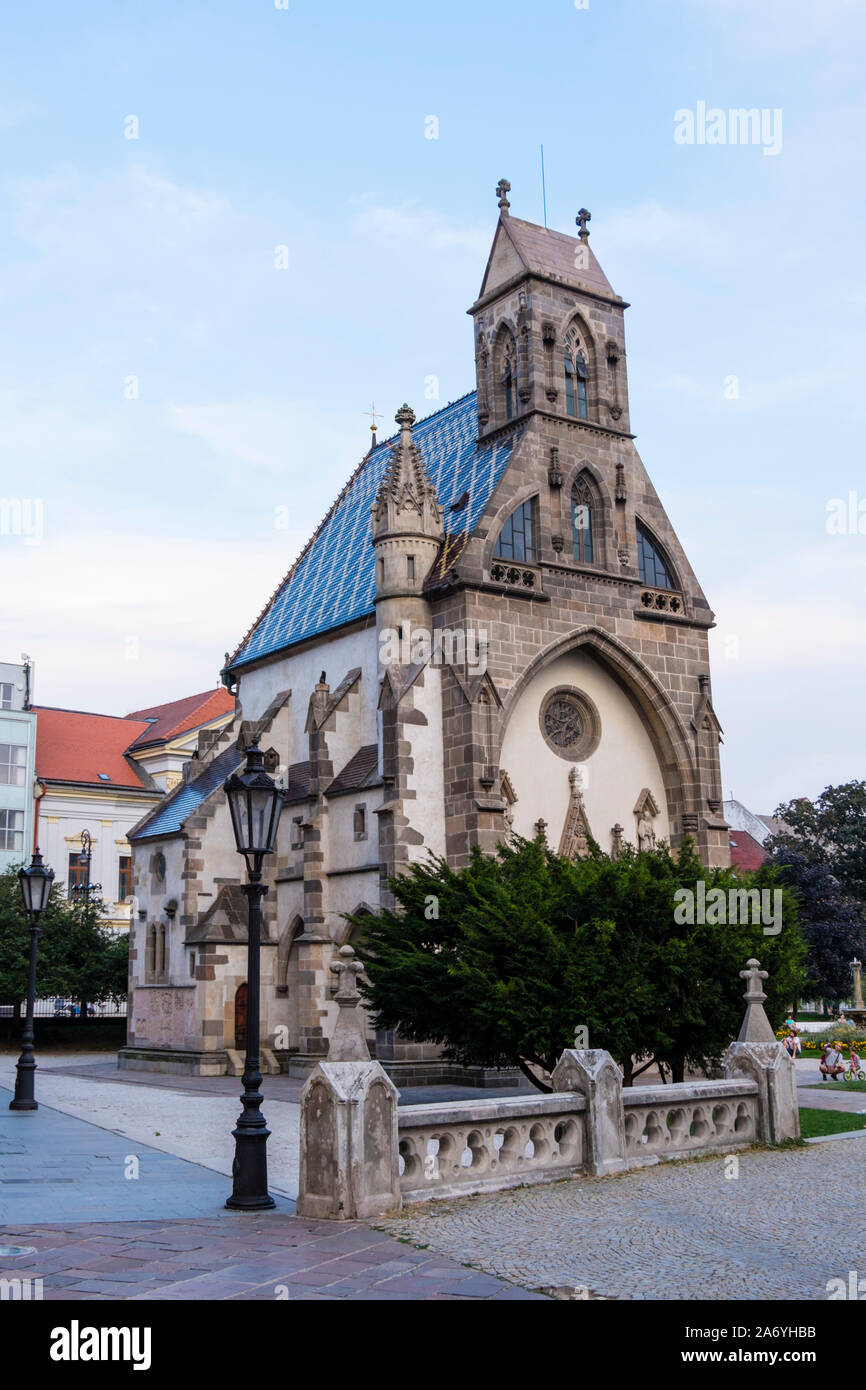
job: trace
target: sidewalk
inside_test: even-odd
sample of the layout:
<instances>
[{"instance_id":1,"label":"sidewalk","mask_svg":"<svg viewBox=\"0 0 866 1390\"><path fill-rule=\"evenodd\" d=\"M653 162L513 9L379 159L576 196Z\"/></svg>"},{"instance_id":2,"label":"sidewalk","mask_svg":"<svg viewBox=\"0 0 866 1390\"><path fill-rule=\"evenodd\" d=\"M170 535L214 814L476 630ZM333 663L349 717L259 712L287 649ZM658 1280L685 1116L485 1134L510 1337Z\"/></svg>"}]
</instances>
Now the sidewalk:
<instances>
[{"instance_id":1,"label":"sidewalk","mask_svg":"<svg viewBox=\"0 0 866 1390\"><path fill-rule=\"evenodd\" d=\"M169 1299L410 1300L523 1300L543 1297L429 1250L420 1250L358 1222L313 1222L292 1215L294 1203L279 1197L276 1211L249 1215L226 1210L224 1204L232 1182L219 1173L54 1110L41 1102L37 1112L18 1114L7 1110L11 1092L0 1088L0 1238L4 1245L35 1246L34 1254L0 1259L0 1279L42 1278L44 1299L65 1300Z\"/></svg>"},{"instance_id":2,"label":"sidewalk","mask_svg":"<svg viewBox=\"0 0 866 1390\"><path fill-rule=\"evenodd\" d=\"M817 1058L801 1058L795 1062L798 1105L802 1108L825 1109L864 1114L866 1110L866 1091L854 1091L838 1090L829 1083L822 1081Z\"/></svg>"}]
</instances>

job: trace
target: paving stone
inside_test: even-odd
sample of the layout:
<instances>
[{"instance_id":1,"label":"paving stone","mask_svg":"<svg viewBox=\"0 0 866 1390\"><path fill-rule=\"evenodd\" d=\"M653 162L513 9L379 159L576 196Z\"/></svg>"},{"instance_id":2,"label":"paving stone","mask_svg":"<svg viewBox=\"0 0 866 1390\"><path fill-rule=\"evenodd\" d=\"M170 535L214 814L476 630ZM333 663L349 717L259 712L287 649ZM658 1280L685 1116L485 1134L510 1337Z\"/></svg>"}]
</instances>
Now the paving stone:
<instances>
[{"instance_id":1,"label":"paving stone","mask_svg":"<svg viewBox=\"0 0 866 1390\"><path fill-rule=\"evenodd\" d=\"M612 1179L582 1179L408 1208L398 1217L377 1223L392 1232L428 1244L437 1252L533 1289L585 1287L598 1296L622 1299L825 1299L828 1281L863 1267L862 1173L866 1159L866 1137L780 1151L755 1151L739 1154L739 1177L725 1179L725 1156L699 1161L665 1164L632 1171ZM460 1282L453 1287L469 1292L473 1284Z\"/></svg>"}]
</instances>

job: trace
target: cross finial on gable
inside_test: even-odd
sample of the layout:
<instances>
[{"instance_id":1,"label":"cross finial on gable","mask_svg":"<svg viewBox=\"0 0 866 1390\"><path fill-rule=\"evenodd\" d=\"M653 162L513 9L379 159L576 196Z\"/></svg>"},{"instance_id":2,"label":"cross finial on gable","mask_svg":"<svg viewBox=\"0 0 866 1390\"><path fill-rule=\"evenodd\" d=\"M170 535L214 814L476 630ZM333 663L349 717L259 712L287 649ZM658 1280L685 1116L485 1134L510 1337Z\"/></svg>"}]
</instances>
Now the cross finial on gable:
<instances>
[{"instance_id":1,"label":"cross finial on gable","mask_svg":"<svg viewBox=\"0 0 866 1390\"><path fill-rule=\"evenodd\" d=\"M501 210L506 213L510 206L507 194L511 188L510 182L506 179L500 179L496 189L498 200L498 205Z\"/></svg>"},{"instance_id":2,"label":"cross finial on gable","mask_svg":"<svg viewBox=\"0 0 866 1390\"><path fill-rule=\"evenodd\" d=\"M747 1002L762 1002L767 998L761 986L761 981L768 978L768 971L760 969L760 962L754 958L750 958L747 962L747 969L738 973L747 983L747 989L744 997Z\"/></svg>"},{"instance_id":3,"label":"cross finial on gable","mask_svg":"<svg viewBox=\"0 0 866 1390\"><path fill-rule=\"evenodd\" d=\"M357 978L364 968L355 958L354 948L347 944L340 948L338 960L331 962L330 969L338 978L338 987L333 998L339 1006L337 1022L329 1044L328 1062L356 1062L369 1061L369 1049L366 1041L363 1011L359 1008L361 997L357 984Z\"/></svg>"},{"instance_id":4,"label":"cross finial on gable","mask_svg":"<svg viewBox=\"0 0 866 1390\"><path fill-rule=\"evenodd\" d=\"M591 219L591 213L585 208L581 208L578 215L575 220L579 228L579 239L584 242L588 242L589 234L587 224Z\"/></svg>"}]
</instances>

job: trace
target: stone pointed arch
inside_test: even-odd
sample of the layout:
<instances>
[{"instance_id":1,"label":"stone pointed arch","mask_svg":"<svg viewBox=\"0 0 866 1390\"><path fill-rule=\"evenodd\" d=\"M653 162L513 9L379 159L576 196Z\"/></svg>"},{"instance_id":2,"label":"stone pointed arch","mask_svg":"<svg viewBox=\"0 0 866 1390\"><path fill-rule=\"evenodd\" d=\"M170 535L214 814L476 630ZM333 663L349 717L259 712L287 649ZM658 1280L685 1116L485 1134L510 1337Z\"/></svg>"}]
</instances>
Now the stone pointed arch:
<instances>
[{"instance_id":1,"label":"stone pointed arch","mask_svg":"<svg viewBox=\"0 0 866 1390\"><path fill-rule=\"evenodd\" d=\"M300 914L296 914L280 935L275 970L275 979L277 994L284 995L288 993L289 985L288 976L290 956L295 940L304 931L304 922Z\"/></svg>"},{"instance_id":2,"label":"stone pointed arch","mask_svg":"<svg viewBox=\"0 0 866 1390\"><path fill-rule=\"evenodd\" d=\"M496 425L503 425L516 418L521 412L519 393L520 380L518 346L518 333L511 321L502 320L497 327L494 338L492 355L494 419Z\"/></svg>"},{"instance_id":3,"label":"stone pointed arch","mask_svg":"<svg viewBox=\"0 0 866 1390\"><path fill-rule=\"evenodd\" d=\"M499 757L510 720L529 682L549 664L572 651L584 650L593 655L625 692L638 712L655 750L664 784L672 843L678 844L684 832L696 830L701 807L700 787L695 765L693 744L678 712L648 666L618 638L600 628L588 625L554 641L538 655L517 681L506 699L500 728Z\"/></svg>"},{"instance_id":4,"label":"stone pointed arch","mask_svg":"<svg viewBox=\"0 0 866 1390\"><path fill-rule=\"evenodd\" d=\"M582 348L587 370L587 400L588 410L586 418L590 421L599 419L600 392L599 371L600 355L594 334L586 317L578 310L570 314L563 325L557 352L561 377L562 391L561 400L566 401L564 367L567 350L570 344L571 335L576 334Z\"/></svg>"},{"instance_id":5,"label":"stone pointed arch","mask_svg":"<svg viewBox=\"0 0 866 1390\"><path fill-rule=\"evenodd\" d=\"M609 500L595 470L587 462L571 471L568 490L565 494L570 511L570 521L566 538L572 557L577 564L588 564L603 569L609 567L612 532L610 538L612 515ZM588 534L591 538L592 559L587 559L577 553L574 526L574 505L576 501L585 502L589 509L590 523Z\"/></svg>"},{"instance_id":6,"label":"stone pointed arch","mask_svg":"<svg viewBox=\"0 0 866 1390\"><path fill-rule=\"evenodd\" d=\"M357 937L357 929L343 917L336 930L334 941L337 947L352 943ZM357 915L363 912L374 913L378 910L365 900L361 900L352 910L351 915Z\"/></svg>"},{"instance_id":7,"label":"stone pointed arch","mask_svg":"<svg viewBox=\"0 0 866 1390\"><path fill-rule=\"evenodd\" d=\"M635 516L636 528L636 535L638 539L638 550L640 550L640 533L643 532L652 549L656 551L660 560L666 569L670 580L670 585L661 587L669 587L672 592L683 593L683 585L679 566L674 560L670 547L661 540L655 527L648 523L638 511ZM651 585L651 580L642 578L641 581Z\"/></svg>"}]
</instances>

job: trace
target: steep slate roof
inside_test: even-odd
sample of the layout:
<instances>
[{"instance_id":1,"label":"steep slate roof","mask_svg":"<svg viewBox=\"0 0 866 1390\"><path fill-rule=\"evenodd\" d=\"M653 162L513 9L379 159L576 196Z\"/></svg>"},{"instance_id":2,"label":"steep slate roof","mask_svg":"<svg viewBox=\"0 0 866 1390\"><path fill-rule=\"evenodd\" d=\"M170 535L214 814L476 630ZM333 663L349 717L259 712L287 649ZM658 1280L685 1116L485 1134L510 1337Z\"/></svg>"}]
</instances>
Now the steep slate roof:
<instances>
[{"instance_id":1,"label":"steep slate roof","mask_svg":"<svg viewBox=\"0 0 866 1390\"><path fill-rule=\"evenodd\" d=\"M148 728L131 744L131 748L142 748L151 744L163 742L234 711L235 700L223 686L202 693L131 713L126 718L149 721Z\"/></svg>"},{"instance_id":2,"label":"steep slate roof","mask_svg":"<svg viewBox=\"0 0 866 1390\"><path fill-rule=\"evenodd\" d=\"M243 756L236 746L232 746L216 756L192 782L179 784L166 798L129 836L129 840L137 840L176 833L182 829L184 823L241 763Z\"/></svg>"},{"instance_id":3,"label":"steep slate roof","mask_svg":"<svg viewBox=\"0 0 866 1390\"><path fill-rule=\"evenodd\" d=\"M287 782L284 794L286 802L306 799L309 795L311 772L311 766L309 760L290 765L287 770Z\"/></svg>"},{"instance_id":4,"label":"steep slate roof","mask_svg":"<svg viewBox=\"0 0 866 1390\"><path fill-rule=\"evenodd\" d=\"M148 773L125 755L128 748L149 727L145 721L46 707L34 707L36 714L36 776L43 781L86 784L93 784L105 788L116 788L158 790ZM106 773L108 780L99 776Z\"/></svg>"},{"instance_id":5,"label":"steep slate roof","mask_svg":"<svg viewBox=\"0 0 866 1390\"><path fill-rule=\"evenodd\" d=\"M371 508L397 438L396 434L370 451L351 477L328 514L228 664L234 669L374 611L375 557L371 539ZM477 426L476 399L474 391L414 425L413 435L444 510L446 537L444 552L450 559L472 531L504 471L520 433L514 431L476 448ZM450 505L468 492L468 502L458 511L450 512Z\"/></svg>"},{"instance_id":6,"label":"steep slate roof","mask_svg":"<svg viewBox=\"0 0 866 1390\"><path fill-rule=\"evenodd\" d=\"M510 238L527 269L540 275L551 276L586 285L609 297L618 298L588 243L581 243L579 239L509 216L502 218L500 224ZM575 260L575 251L580 245L584 247L588 263L585 267Z\"/></svg>"},{"instance_id":7,"label":"steep slate roof","mask_svg":"<svg viewBox=\"0 0 866 1390\"><path fill-rule=\"evenodd\" d=\"M378 744L363 745L336 776L325 790L325 795L330 796L353 790L358 790L371 785L378 781Z\"/></svg>"}]
</instances>

